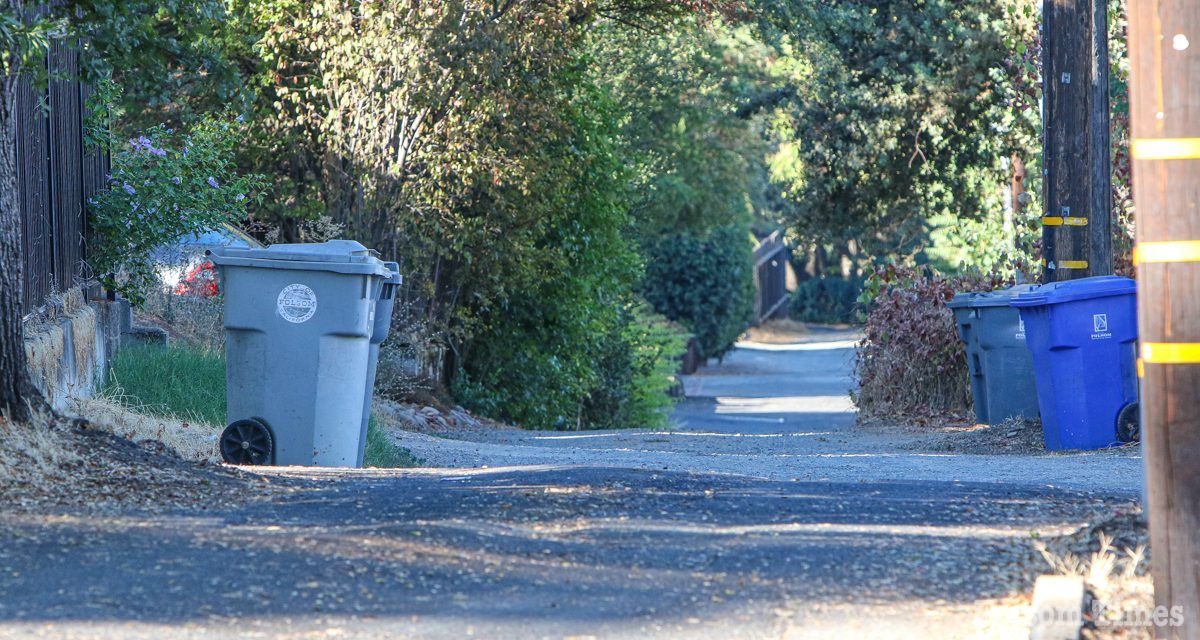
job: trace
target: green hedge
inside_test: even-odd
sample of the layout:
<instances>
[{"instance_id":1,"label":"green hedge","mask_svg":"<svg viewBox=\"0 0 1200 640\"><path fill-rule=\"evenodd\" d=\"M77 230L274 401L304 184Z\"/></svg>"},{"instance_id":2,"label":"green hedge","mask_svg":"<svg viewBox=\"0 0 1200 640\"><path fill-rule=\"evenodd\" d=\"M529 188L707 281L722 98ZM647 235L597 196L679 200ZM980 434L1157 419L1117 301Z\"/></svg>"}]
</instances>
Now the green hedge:
<instances>
[{"instance_id":1,"label":"green hedge","mask_svg":"<svg viewBox=\"0 0 1200 640\"><path fill-rule=\"evenodd\" d=\"M752 253L746 230L739 225L717 228L705 234L685 233L666 234L649 242L645 250L647 265L642 287L644 296L660 313L684 326L696 336L702 357L706 358L721 355L731 347L748 325L752 316L754 295Z\"/></svg>"},{"instance_id":2,"label":"green hedge","mask_svg":"<svg viewBox=\"0 0 1200 640\"><path fill-rule=\"evenodd\" d=\"M821 277L800 282L790 298L790 314L792 318L803 322L824 323L853 323L859 321L859 308L858 301L863 289L863 281L855 279Z\"/></svg>"},{"instance_id":3,"label":"green hedge","mask_svg":"<svg viewBox=\"0 0 1200 640\"><path fill-rule=\"evenodd\" d=\"M585 401L582 414L584 424L594 428L622 428L626 427L659 428L668 426L670 409L674 407L677 398L669 392L679 382L676 376L689 336L686 331L642 303L624 310L618 330L604 340L597 362L599 381Z\"/></svg>"}]
</instances>

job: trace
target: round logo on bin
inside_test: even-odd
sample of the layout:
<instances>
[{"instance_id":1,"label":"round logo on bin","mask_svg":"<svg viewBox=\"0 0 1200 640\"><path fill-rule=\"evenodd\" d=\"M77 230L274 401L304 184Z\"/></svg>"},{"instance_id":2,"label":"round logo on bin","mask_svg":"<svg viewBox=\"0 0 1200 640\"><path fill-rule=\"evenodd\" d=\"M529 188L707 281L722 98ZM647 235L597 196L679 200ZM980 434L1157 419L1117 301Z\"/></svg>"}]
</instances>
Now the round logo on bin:
<instances>
[{"instance_id":1,"label":"round logo on bin","mask_svg":"<svg viewBox=\"0 0 1200 640\"><path fill-rule=\"evenodd\" d=\"M315 313L317 306L317 299L312 289L304 284L290 284L282 289L277 299L277 311L282 318L293 323L302 323L308 321Z\"/></svg>"}]
</instances>

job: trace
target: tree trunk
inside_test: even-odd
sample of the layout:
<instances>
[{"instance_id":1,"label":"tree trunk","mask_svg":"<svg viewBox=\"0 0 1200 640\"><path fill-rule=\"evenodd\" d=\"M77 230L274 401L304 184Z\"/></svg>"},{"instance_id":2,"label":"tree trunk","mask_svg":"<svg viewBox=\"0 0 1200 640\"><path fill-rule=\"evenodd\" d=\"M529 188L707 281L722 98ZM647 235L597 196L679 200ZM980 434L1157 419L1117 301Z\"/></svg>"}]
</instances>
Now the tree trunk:
<instances>
[{"instance_id":1,"label":"tree trunk","mask_svg":"<svg viewBox=\"0 0 1200 640\"><path fill-rule=\"evenodd\" d=\"M22 422L31 418L31 408L43 405L42 396L32 384L27 370L23 338L22 311L23 289L23 226L17 189L16 164L15 101L19 70L13 70L3 81L0 99L0 411L13 421ZM9 0L0 6L12 11L20 12L22 3Z\"/></svg>"}]
</instances>

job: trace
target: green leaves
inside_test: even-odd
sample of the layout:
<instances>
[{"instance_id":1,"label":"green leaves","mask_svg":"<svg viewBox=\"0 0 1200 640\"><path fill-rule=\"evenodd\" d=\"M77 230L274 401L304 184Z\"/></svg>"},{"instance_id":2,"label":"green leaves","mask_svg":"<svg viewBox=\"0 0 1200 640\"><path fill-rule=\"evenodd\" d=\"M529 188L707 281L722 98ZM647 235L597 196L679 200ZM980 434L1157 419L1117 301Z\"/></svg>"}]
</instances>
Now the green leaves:
<instances>
[{"instance_id":1,"label":"green leaves","mask_svg":"<svg viewBox=\"0 0 1200 640\"><path fill-rule=\"evenodd\" d=\"M774 177L782 182L780 204L798 235L808 241L838 243L856 239L869 255L908 255L928 242L928 219L940 215L969 219L994 214L1002 209L1002 190L1007 181L1006 159L1014 152L1029 157L1037 144L1033 119L1014 116L1012 105L1020 88L1009 71L1010 59L1026 56L1036 30L1036 19L1026 11L1029 0L933 0L916 4L902 0L836 1L825 3L764 3L763 14L770 30L813 69L812 77L799 85L798 95L773 124L786 163L772 161ZM787 166L802 166L803 172L788 171Z\"/></svg>"},{"instance_id":2,"label":"green leaves","mask_svg":"<svg viewBox=\"0 0 1200 640\"><path fill-rule=\"evenodd\" d=\"M719 356L728 350L747 327L751 318L754 293L752 251L747 228L741 225L731 225L703 233L686 232L662 235L647 242L645 274L641 290L647 301L668 318L679 323L691 331L698 340L701 356L705 358Z\"/></svg>"},{"instance_id":3,"label":"green leaves","mask_svg":"<svg viewBox=\"0 0 1200 640\"><path fill-rule=\"evenodd\" d=\"M160 125L111 149L113 169L108 189L99 193L88 203L90 235L88 249L88 263L101 283L139 304L151 287L159 286L151 252L160 246L175 242L187 234L210 230L226 222L244 220L248 204L260 199L261 177L239 174L233 162L234 152L243 132L231 119L205 118L185 132Z\"/></svg>"}]
</instances>

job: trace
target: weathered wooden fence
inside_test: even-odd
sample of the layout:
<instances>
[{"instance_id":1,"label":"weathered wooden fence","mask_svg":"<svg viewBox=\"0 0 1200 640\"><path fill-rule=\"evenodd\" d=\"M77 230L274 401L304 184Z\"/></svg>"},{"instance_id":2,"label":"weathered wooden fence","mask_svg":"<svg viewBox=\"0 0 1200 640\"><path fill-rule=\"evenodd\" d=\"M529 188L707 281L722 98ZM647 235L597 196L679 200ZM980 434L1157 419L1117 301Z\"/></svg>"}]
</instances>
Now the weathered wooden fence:
<instances>
[{"instance_id":1,"label":"weathered wooden fence","mask_svg":"<svg viewBox=\"0 0 1200 640\"><path fill-rule=\"evenodd\" d=\"M80 283L85 274L86 200L105 184L108 167L107 155L84 147L84 115L90 88L77 80L79 63L77 50L57 41L51 46L45 61L51 80L43 86L27 81L21 83L16 99L16 156L18 191L23 224L24 264L23 312L28 314L40 307L53 292L66 290Z\"/></svg>"},{"instance_id":2,"label":"weathered wooden fence","mask_svg":"<svg viewBox=\"0 0 1200 640\"><path fill-rule=\"evenodd\" d=\"M753 252L755 263L754 281L756 289L756 319L759 324L768 319L786 316L788 309L789 293L787 289L787 270L789 258L789 251L780 231L776 231L759 243Z\"/></svg>"}]
</instances>

